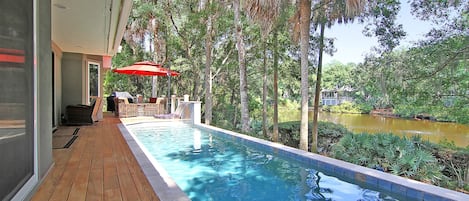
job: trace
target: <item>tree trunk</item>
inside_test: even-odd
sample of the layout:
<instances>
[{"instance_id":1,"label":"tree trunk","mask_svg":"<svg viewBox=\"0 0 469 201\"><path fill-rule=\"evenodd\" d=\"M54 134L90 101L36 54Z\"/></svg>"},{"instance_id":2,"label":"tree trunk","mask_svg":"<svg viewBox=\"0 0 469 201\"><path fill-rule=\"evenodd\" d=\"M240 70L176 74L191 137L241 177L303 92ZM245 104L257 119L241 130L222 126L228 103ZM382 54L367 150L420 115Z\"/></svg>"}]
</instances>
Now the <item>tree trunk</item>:
<instances>
[{"instance_id":1,"label":"tree trunk","mask_svg":"<svg viewBox=\"0 0 469 201\"><path fill-rule=\"evenodd\" d=\"M263 93L262 100L263 104L262 119L263 136L266 138L268 137L267 124L267 43L265 39L263 41L263 85Z\"/></svg>"},{"instance_id":2,"label":"tree trunk","mask_svg":"<svg viewBox=\"0 0 469 201\"><path fill-rule=\"evenodd\" d=\"M321 90L322 68L323 53L324 45L324 40L325 22L322 22L320 26L320 38L319 51L318 62L317 75L315 93L314 100L313 123L312 138L313 138L311 146L311 152L316 153L317 153L318 137L318 122L319 102L319 98Z\"/></svg>"},{"instance_id":3,"label":"tree trunk","mask_svg":"<svg viewBox=\"0 0 469 201\"><path fill-rule=\"evenodd\" d=\"M201 83L200 78L201 80L201 76L200 73L194 71L193 74L194 72L194 83L193 87L192 96L193 100L194 100L198 101L199 99L199 90Z\"/></svg>"},{"instance_id":4,"label":"tree trunk","mask_svg":"<svg viewBox=\"0 0 469 201\"><path fill-rule=\"evenodd\" d=\"M310 27L311 5L310 0L300 0L300 41L301 63L301 113L300 134L300 138L299 149L307 151L308 149L308 89L308 73L309 63L308 59L309 41L310 37L309 33Z\"/></svg>"},{"instance_id":5,"label":"tree trunk","mask_svg":"<svg viewBox=\"0 0 469 201\"><path fill-rule=\"evenodd\" d=\"M207 31L206 35L205 44L206 61L205 70L205 124L210 125L212 120L212 76L211 65L212 57L211 59L212 45L212 17L209 13L209 15L207 19L206 31ZM210 3L210 1L207 2Z\"/></svg>"},{"instance_id":6,"label":"tree trunk","mask_svg":"<svg viewBox=\"0 0 469 201\"><path fill-rule=\"evenodd\" d=\"M240 16L240 0L234 0L233 4L234 10L234 17L235 29L238 53L239 69L240 77L240 81L241 115L242 128L241 128L243 132L250 132L249 121L248 97L247 76L247 72L245 62L245 50L243 38L242 27Z\"/></svg>"},{"instance_id":7,"label":"tree trunk","mask_svg":"<svg viewBox=\"0 0 469 201\"><path fill-rule=\"evenodd\" d=\"M159 23L154 17L151 21L153 28L153 50L154 52L153 57L153 61L156 63L160 62L158 59L161 53L161 49L159 43L158 35L159 29ZM158 97L158 77L156 76L152 76L152 86L151 97Z\"/></svg>"},{"instance_id":8,"label":"tree trunk","mask_svg":"<svg viewBox=\"0 0 469 201\"><path fill-rule=\"evenodd\" d=\"M234 105L235 98L236 92L235 87L230 88L232 89L231 91L230 104L233 105ZM233 118L232 125L237 125L237 116L238 118L236 110L233 110L233 116L234 116Z\"/></svg>"},{"instance_id":9,"label":"tree trunk","mask_svg":"<svg viewBox=\"0 0 469 201\"><path fill-rule=\"evenodd\" d=\"M278 142L279 138L278 127L278 67L279 59L278 40L278 35L277 30L274 30L273 36L274 53L273 57L274 77L274 81L273 86L274 90L273 101L274 112L273 117L273 128L272 141L274 142Z\"/></svg>"}]
</instances>

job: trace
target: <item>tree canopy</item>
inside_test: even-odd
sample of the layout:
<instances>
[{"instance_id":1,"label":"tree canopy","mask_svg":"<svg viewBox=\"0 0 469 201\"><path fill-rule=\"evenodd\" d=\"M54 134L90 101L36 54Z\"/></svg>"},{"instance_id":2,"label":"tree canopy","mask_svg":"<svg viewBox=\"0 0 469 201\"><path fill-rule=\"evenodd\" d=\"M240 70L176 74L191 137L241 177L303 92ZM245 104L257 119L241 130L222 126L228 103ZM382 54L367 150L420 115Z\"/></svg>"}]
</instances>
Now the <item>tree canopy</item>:
<instances>
[{"instance_id":1,"label":"tree canopy","mask_svg":"<svg viewBox=\"0 0 469 201\"><path fill-rule=\"evenodd\" d=\"M211 124L226 128L240 131L243 127L241 108L240 69L240 61L245 62L248 125L252 133L257 134L261 125L263 102L267 105L267 121L263 123L273 125L273 102L280 106L286 103L296 103L298 107L301 100L300 46L294 40L297 33L297 6L288 1L240 1L239 26L235 30L235 11L231 1L198 0L183 1L179 0L156 1L152 0L134 0L133 8L122 43L122 51L113 57L113 67L120 67L144 60L151 60L182 73L171 80L171 92L178 95L189 94L192 100L200 100L206 103L206 97L210 98L211 112ZM364 35L378 38L378 43L361 64L346 64L336 63L326 64L322 73L323 89L346 87L354 88L355 102L372 108L393 107L405 116L424 112L433 114L449 121L469 123L469 66L469 3L465 1L438 1L410 0L413 15L422 20L434 23L435 27L422 40L407 48L400 48L399 42L406 34L395 20L401 5L400 1L377 0L373 1L350 1L362 11L351 16L338 14L344 12L344 1L332 1L325 27L339 23L365 23ZM167 77L159 78L155 81L151 78L107 73L105 80L105 92L124 90L134 94L143 94L145 98L153 96L166 96L168 90ZM306 68L308 72L306 90L308 94L307 103L311 107L318 63L317 56L320 40L317 28L321 21L317 17L323 1L311 1L312 17L307 48L308 54ZM242 29L245 57L240 60L236 36L237 29ZM327 30L324 39L324 53L329 54L334 52L334 39L327 38ZM274 94L274 65L278 69L278 95ZM265 12L269 5L276 12ZM266 83L266 98L261 97ZM267 77L265 81L261 79L265 73ZM152 94L152 85L157 93ZM278 102L273 99L278 96ZM262 5L255 2L267 3Z\"/></svg>"}]
</instances>

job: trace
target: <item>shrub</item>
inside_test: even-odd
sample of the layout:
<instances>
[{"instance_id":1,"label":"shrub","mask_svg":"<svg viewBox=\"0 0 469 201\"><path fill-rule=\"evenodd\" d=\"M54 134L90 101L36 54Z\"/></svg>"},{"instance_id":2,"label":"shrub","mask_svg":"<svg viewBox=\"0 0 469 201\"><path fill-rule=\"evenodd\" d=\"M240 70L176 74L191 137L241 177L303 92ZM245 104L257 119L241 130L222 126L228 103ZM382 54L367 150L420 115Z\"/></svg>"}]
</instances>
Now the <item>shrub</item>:
<instances>
[{"instance_id":1,"label":"shrub","mask_svg":"<svg viewBox=\"0 0 469 201\"><path fill-rule=\"evenodd\" d=\"M279 107L280 107L290 110L297 110L300 106L300 104L298 102L290 100L291 99L283 99L281 98L277 101L279 101Z\"/></svg>"},{"instance_id":2,"label":"shrub","mask_svg":"<svg viewBox=\"0 0 469 201\"><path fill-rule=\"evenodd\" d=\"M469 167L469 146L465 148L456 147L453 142L443 141L439 144L435 144L423 140L418 136L414 136L407 138L402 138L389 133L381 134L353 134L344 127L340 125L328 122L319 122L318 128L319 138L318 149L321 154L326 155L330 155L335 158L363 166L380 170L424 182L468 193L469 187L468 181ZM287 122L279 124L280 141L286 145L293 147L298 148L299 138L299 130L300 122L297 121L293 122ZM310 123L308 132L311 133L312 123Z\"/></svg>"},{"instance_id":3,"label":"shrub","mask_svg":"<svg viewBox=\"0 0 469 201\"><path fill-rule=\"evenodd\" d=\"M262 137L262 121L260 120L251 120L250 125L251 129L251 133L248 134L254 136L258 137Z\"/></svg>"},{"instance_id":4,"label":"shrub","mask_svg":"<svg viewBox=\"0 0 469 201\"><path fill-rule=\"evenodd\" d=\"M360 107L359 105L346 101L342 103L343 104L332 106L325 106L323 107L323 111L325 111L335 113L353 113L358 114L363 113L363 111Z\"/></svg>"},{"instance_id":5,"label":"shrub","mask_svg":"<svg viewBox=\"0 0 469 201\"><path fill-rule=\"evenodd\" d=\"M437 159L439 164L444 165L443 174L452 179L448 182L446 184L448 188L459 190L468 193L469 189L469 146L465 148L459 147L456 146L453 141L449 141L445 139L437 144L430 143L426 146L424 148L432 152L432 153Z\"/></svg>"},{"instance_id":6,"label":"shrub","mask_svg":"<svg viewBox=\"0 0 469 201\"><path fill-rule=\"evenodd\" d=\"M347 134L332 148L332 154L335 158L371 168L382 170L386 172L390 172L396 175L402 176L432 184L439 185L447 177L440 171L444 168L438 164L436 159L429 150L424 149L425 142L422 142L419 137L412 137L411 139L403 138L390 134Z\"/></svg>"},{"instance_id":7,"label":"shrub","mask_svg":"<svg viewBox=\"0 0 469 201\"><path fill-rule=\"evenodd\" d=\"M351 134L351 132L342 125L336 124L329 122L318 122L318 152L327 155L331 151L331 147L340 140L341 137L346 134ZM280 123L279 125L280 141L285 145L293 147L298 148L299 141L300 135L299 133L300 129L300 121L294 121L292 122L288 122ZM308 126L308 131L309 135L311 134L313 126L311 121ZM312 140L310 136L309 141L309 144L311 144Z\"/></svg>"}]
</instances>

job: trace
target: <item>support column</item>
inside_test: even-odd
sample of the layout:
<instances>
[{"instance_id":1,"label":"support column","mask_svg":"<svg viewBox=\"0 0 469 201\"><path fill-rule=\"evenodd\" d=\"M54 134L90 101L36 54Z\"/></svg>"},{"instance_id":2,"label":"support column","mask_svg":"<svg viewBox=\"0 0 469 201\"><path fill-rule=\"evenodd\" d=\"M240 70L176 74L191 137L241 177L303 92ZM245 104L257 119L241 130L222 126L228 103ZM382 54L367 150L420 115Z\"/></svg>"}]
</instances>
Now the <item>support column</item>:
<instances>
[{"instance_id":1,"label":"support column","mask_svg":"<svg viewBox=\"0 0 469 201\"><path fill-rule=\"evenodd\" d=\"M199 101L188 101L189 105L191 116L191 123L194 124L200 124L201 122L201 102Z\"/></svg>"},{"instance_id":2,"label":"support column","mask_svg":"<svg viewBox=\"0 0 469 201\"><path fill-rule=\"evenodd\" d=\"M170 107L171 107L170 113L174 113L175 109L176 101L176 95L171 95L171 103Z\"/></svg>"}]
</instances>

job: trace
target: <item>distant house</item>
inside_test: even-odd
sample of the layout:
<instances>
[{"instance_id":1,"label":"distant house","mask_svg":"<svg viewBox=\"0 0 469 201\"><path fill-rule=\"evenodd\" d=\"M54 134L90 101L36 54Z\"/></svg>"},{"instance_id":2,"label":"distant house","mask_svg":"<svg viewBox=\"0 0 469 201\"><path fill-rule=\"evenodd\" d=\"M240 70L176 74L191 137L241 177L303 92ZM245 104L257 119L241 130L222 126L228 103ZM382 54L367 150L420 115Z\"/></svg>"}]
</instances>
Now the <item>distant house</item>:
<instances>
[{"instance_id":1,"label":"distant house","mask_svg":"<svg viewBox=\"0 0 469 201\"><path fill-rule=\"evenodd\" d=\"M340 87L342 88L330 89L326 89L321 91L321 101L322 105L330 106L333 105L339 105L344 102L346 101L351 102L353 101L352 94L355 90L349 87Z\"/></svg>"}]
</instances>

